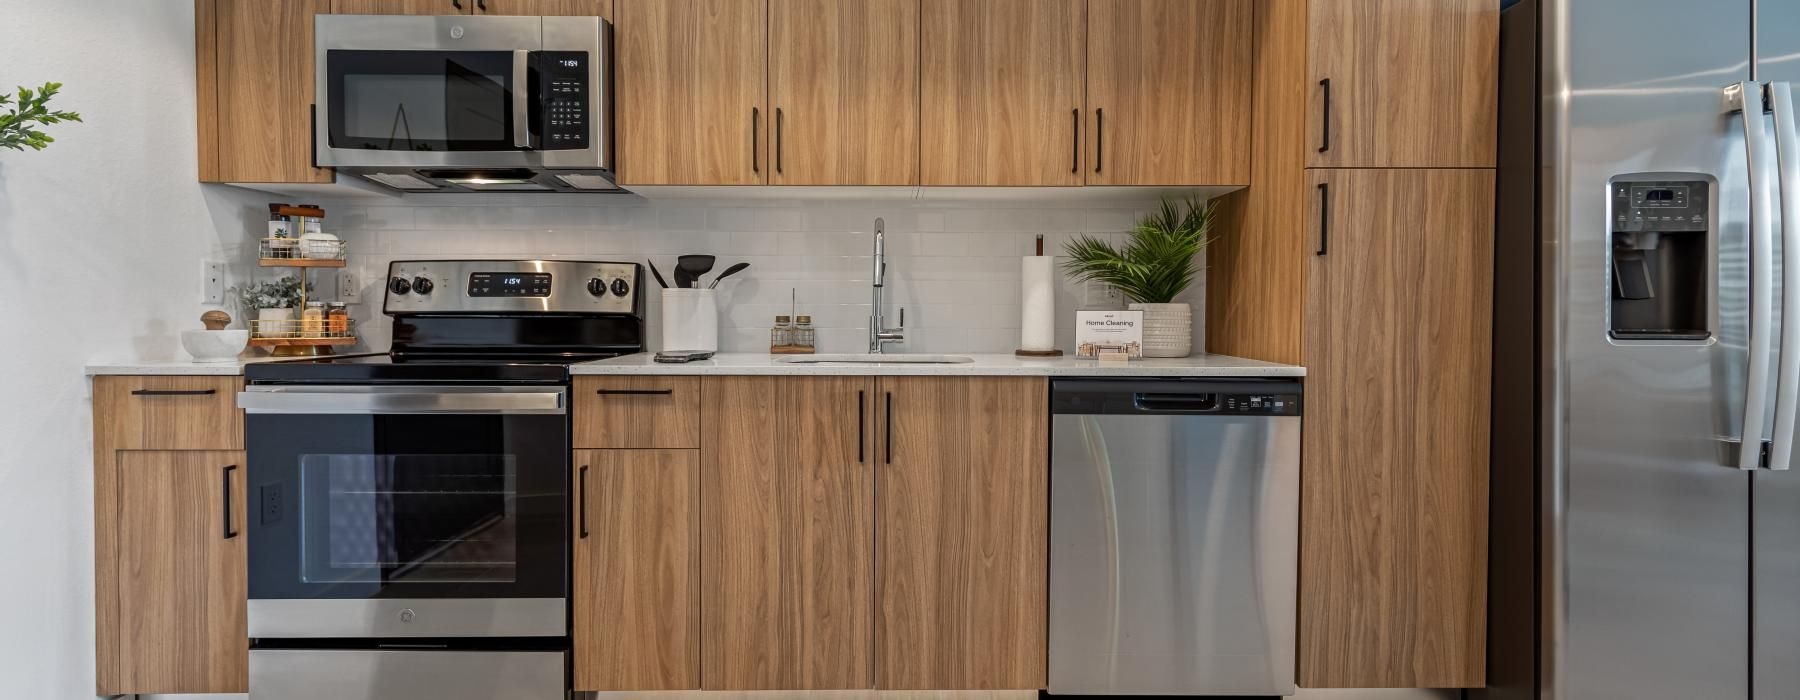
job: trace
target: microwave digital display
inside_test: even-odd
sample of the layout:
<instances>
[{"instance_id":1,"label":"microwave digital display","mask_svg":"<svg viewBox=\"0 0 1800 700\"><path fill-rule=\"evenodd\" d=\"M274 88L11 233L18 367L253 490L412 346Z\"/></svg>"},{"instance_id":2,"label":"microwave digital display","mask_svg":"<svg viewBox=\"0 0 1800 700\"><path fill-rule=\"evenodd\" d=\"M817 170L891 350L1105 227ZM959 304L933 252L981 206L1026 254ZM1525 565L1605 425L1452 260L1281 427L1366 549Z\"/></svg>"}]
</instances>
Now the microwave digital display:
<instances>
[{"instance_id":1,"label":"microwave digital display","mask_svg":"<svg viewBox=\"0 0 1800 700\"><path fill-rule=\"evenodd\" d=\"M551 274L530 272L476 272L469 274L468 295L472 297L549 297L551 287Z\"/></svg>"}]
</instances>

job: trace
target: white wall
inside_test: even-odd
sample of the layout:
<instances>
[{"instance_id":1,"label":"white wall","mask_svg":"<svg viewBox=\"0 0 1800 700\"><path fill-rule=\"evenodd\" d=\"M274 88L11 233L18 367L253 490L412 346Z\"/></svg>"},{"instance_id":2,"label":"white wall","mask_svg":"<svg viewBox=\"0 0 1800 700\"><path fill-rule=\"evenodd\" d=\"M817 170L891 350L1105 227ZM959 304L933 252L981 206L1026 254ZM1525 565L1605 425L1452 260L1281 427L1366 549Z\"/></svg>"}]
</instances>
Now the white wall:
<instances>
[{"instance_id":1,"label":"white wall","mask_svg":"<svg viewBox=\"0 0 1800 700\"><path fill-rule=\"evenodd\" d=\"M192 4L184 0L0 0L0 90L55 80L66 84L54 105L81 112L87 123L51 127L57 142L42 152L0 150L0 315L6 330L0 373L0 698L60 699L90 697L93 691L92 496L89 390L81 366L90 360L134 357L179 358L177 330L197 324L199 259L232 255L262 199L227 188L203 188L195 183Z\"/></svg>"},{"instance_id":2,"label":"white wall","mask_svg":"<svg viewBox=\"0 0 1800 700\"><path fill-rule=\"evenodd\" d=\"M813 316L820 352L865 352L870 309L872 228L876 217L884 218L888 237L887 322L898 322L898 307L906 307L906 342L891 350L918 352L1010 352L1018 347L1020 314L1020 256L1032 253L1034 235L1044 235L1046 254L1060 253L1063 242L1083 233L1116 241L1155 206L1154 202L1083 203L647 200L635 197L557 199L556 195L491 195L442 197L418 196L387 202L327 202L327 228L348 240L364 303L351 307L367 348L385 349L389 335L387 319L380 313L381 289L389 260L427 258L563 258L653 262L670 281L679 254L716 254L715 273L741 260L752 266L720 285L720 350L728 352L766 352L773 316L789 313L791 293L798 301L798 313ZM1058 341L1065 351L1073 350L1073 309L1080 305L1102 306L1104 301L1065 279L1058 293ZM649 296L650 349L659 348L659 294ZM1195 348L1203 347L1199 302L1203 279L1182 300L1196 302ZM325 298L336 293L336 283L327 276L317 287ZM258 280L285 273L255 271Z\"/></svg>"}]
</instances>

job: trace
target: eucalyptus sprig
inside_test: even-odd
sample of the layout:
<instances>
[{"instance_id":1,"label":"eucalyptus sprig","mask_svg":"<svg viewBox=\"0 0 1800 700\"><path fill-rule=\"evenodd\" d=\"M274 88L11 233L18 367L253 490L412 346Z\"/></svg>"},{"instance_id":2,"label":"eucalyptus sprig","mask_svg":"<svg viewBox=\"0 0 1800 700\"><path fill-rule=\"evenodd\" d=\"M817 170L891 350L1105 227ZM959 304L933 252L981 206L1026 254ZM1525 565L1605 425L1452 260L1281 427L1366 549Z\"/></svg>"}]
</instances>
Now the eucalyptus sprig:
<instances>
[{"instance_id":1,"label":"eucalyptus sprig","mask_svg":"<svg viewBox=\"0 0 1800 700\"><path fill-rule=\"evenodd\" d=\"M51 111L47 106L50 99L58 93L63 84L55 82L47 82L36 91L20 86L16 99L11 95L0 93L0 107L15 105L11 110L0 112L0 147L23 151L27 147L40 152L56 139L34 128L34 125L52 125L67 121L82 122L79 113L67 111Z\"/></svg>"},{"instance_id":2,"label":"eucalyptus sprig","mask_svg":"<svg viewBox=\"0 0 1800 700\"><path fill-rule=\"evenodd\" d=\"M1211 242L1210 232L1215 204L1191 199L1179 205L1164 199L1159 211L1148 216L1129 233L1129 239L1121 251L1110 244L1083 234L1066 243L1064 270L1077 281L1100 281L1115 287L1131 301L1139 303L1168 303L1193 283L1199 269L1193 258Z\"/></svg>"}]
</instances>

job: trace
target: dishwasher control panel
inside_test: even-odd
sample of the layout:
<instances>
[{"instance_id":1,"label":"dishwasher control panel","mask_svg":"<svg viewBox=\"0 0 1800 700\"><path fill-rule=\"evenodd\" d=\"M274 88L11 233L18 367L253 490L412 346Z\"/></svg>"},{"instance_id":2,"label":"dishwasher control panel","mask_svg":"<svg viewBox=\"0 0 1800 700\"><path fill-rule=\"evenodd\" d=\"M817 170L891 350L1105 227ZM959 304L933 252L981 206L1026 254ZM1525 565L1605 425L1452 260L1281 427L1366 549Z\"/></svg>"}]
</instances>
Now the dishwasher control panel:
<instances>
[{"instance_id":1,"label":"dishwasher control panel","mask_svg":"<svg viewBox=\"0 0 1800 700\"><path fill-rule=\"evenodd\" d=\"M1057 379L1053 385L1052 412L1058 414L1161 414L1243 416L1302 416L1302 394L1299 382L1278 380L1188 380L1182 379L1118 380L1082 379Z\"/></svg>"}]
</instances>

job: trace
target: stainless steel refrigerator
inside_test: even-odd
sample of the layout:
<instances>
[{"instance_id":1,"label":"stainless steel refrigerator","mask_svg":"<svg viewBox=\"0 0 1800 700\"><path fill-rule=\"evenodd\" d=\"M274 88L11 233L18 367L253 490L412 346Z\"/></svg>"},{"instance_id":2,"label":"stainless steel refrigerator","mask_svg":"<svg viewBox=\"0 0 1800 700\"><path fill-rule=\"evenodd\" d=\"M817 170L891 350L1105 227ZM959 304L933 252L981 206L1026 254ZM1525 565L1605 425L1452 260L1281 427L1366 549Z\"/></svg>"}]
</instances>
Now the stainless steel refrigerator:
<instances>
[{"instance_id":1,"label":"stainless steel refrigerator","mask_svg":"<svg viewBox=\"0 0 1800 700\"><path fill-rule=\"evenodd\" d=\"M1800 698L1800 471L1794 448L1796 406L1800 404L1800 139L1796 139L1793 85L1800 85L1800 0L1527 0L1506 4L1502 16L1502 86L1497 238L1490 680L1486 697L1598 700L1714 700Z\"/></svg>"}]
</instances>

